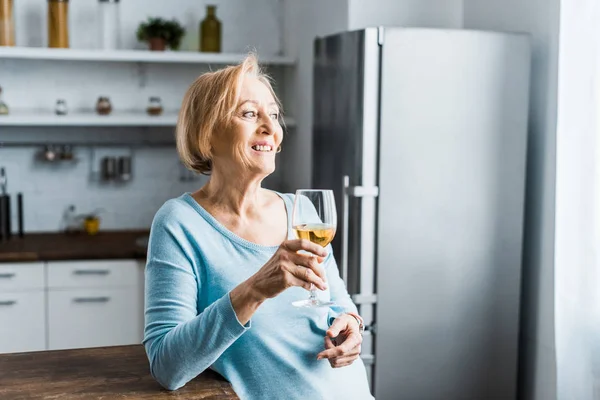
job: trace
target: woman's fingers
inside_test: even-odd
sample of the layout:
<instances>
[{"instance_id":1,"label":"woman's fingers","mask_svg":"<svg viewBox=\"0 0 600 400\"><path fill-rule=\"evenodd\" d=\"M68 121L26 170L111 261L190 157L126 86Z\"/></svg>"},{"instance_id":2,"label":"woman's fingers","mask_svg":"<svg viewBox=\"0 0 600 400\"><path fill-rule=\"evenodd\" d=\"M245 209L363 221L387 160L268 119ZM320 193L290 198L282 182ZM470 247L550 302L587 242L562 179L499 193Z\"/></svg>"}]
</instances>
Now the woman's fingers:
<instances>
[{"instance_id":1,"label":"woman's fingers","mask_svg":"<svg viewBox=\"0 0 600 400\"><path fill-rule=\"evenodd\" d=\"M301 254L294 253L290 255L290 260L294 262L294 264L305 267L310 269L320 278L324 281L326 281L326 274L324 268L320 266L317 257Z\"/></svg>"},{"instance_id":2,"label":"woman's fingers","mask_svg":"<svg viewBox=\"0 0 600 400\"><path fill-rule=\"evenodd\" d=\"M314 254L314 255L322 257L326 257L328 253L324 248L320 246L305 239L297 239L293 240L289 240L282 243L282 247L290 251L296 252L302 250L307 251Z\"/></svg>"},{"instance_id":3,"label":"woman's fingers","mask_svg":"<svg viewBox=\"0 0 600 400\"><path fill-rule=\"evenodd\" d=\"M351 334L338 346L331 347L329 344L333 342L331 340L328 335L325 338L325 344L326 350L322 351L317 355L317 359L321 359L325 358L330 359L347 356L347 355L355 353L354 349L358 347L358 351L360 354L360 348L362 341L362 337L358 334Z\"/></svg>"},{"instance_id":4,"label":"woman's fingers","mask_svg":"<svg viewBox=\"0 0 600 400\"><path fill-rule=\"evenodd\" d=\"M330 365L334 368L338 368L350 365L359 358L358 354L353 356L341 357L330 360L329 359Z\"/></svg>"},{"instance_id":5,"label":"woman's fingers","mask_svg":"<svg viewBox=\"0 0 600 400\"><path fill-rule=\"evenodd\" d=\"M333 368L338 368L346 366L351 364L360 356L361 348L361 344L359 344L349 352L338 357L329 358L328 360ZM326 349L332 349L336 347L333 342L327 335L325 338L325 345Z\"/></svg>"},{"instance_id":6,"label":"woman's fingers","mask_svg":"<svg viewBox=\"0 0 600 400\"><path fill-rule=\"evenodd\" d=\"M294 264L289 267L289 271L297 278L306 282L314 284L318 288L322 290L326 290L327 286L325 282L318 275L314 273L312 269L306 267L300 266Z\"/></svg>"},{"instance_id":7,"label":"woman's fingers","mask_svg":"<svg viewBox=\"0 0 600 400\"><path fill-rule=\"evenodd\" d=\"M302 287L307 290L311 290L311 284L299 278L298 278L292 274L288 277L289 285L294 286Z\"/></svg>"}]
</instances>

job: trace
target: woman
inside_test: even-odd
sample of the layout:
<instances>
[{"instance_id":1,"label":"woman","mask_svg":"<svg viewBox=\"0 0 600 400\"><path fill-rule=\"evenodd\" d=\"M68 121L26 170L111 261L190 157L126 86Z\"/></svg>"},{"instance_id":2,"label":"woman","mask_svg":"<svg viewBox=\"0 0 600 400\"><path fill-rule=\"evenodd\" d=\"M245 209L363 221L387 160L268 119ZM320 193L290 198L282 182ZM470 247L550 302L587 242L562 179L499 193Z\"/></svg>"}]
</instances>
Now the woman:
<instances>
[{"instance_id":1,"label":"woman","mask_svg":"<svg viewBox=\"0 0 600 400\"><path fill-rule=\"evenodd\" d=\"M168 201L159 210L152 224L146 270L146 321L144 342L153 376L164 387L171 390L180 388L207 368L212 368L227 379L241 399L371 399L364 366L360 359L361 321L339 276L330 248L324 249L310 242L294 239L291 227L293 197L261 188L261 181L275 170L275 157L283 138L279 102L266 76L261 73L254 57L250 56L239 65L202 75L191 85L184 98L177 128L177 148L183 163L194 171L211 175L208 183L198 190ZM306 298L312 284L321 290L320 296L334 299L339 309L298 309L290 305L293 301Z\"/></svg>"}]
</instances>

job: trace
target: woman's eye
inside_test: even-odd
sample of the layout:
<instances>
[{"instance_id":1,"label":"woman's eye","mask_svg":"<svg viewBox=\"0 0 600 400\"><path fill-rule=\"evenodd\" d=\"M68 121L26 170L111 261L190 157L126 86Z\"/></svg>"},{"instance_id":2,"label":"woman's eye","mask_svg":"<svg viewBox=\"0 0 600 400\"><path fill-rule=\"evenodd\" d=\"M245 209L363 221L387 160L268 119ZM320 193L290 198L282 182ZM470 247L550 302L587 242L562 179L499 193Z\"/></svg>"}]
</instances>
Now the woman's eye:
<instances>
[{"instance_id":1,"label":"woman's eye","mask_svg":"<svg viewBox=\"0 0 600 400\"><path fill-rule=\"evenodd\" d=\"M279 118L279 114L277 113L273 113L270 115L273 120L278 120Z\"/></svg>"},{"instance_id":2,"label":"woman's eye","mask_svg":"<svg viewBox=\"0 0 600 400\"><path fill-rule=\"evenodd\" d=\"M247 111L243 113L243 117L248 118L252 118L256 117L256 112L252 111Z\"/></svg>"}]
</instances>

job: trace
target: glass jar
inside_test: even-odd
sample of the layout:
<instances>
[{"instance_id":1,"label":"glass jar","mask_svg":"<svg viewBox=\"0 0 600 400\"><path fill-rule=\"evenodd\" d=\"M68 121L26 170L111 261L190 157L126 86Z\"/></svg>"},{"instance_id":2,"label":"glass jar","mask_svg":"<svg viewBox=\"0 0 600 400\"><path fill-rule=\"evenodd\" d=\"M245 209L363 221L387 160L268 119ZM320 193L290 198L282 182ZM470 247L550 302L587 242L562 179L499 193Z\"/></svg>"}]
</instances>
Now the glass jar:
<instances>
[{"instance_id":1,"label":"glass jar","mask_svg":"<svg viewBox=\"0 0 600 400\"><path fill-rule=\"evenodd\" d=\"M58 99L56 103L55 109L55 113L58 115L66 115L68 111L66 103L66 101L62 99Z\"/></svg>"},{"instance_id":2,"label":"glass jar","mask_svg":"<svg viewBox=\"0 0 600 400\"><path fill-rule=\"evenodd\" d=\"M157 116L162 114L163 110L163 109L160 97L151 97L150 96L149 101L147 108L147 113L152 116Z\"/></svg>"},{"instance_id":3,"label":"glass jar","mask_svg":"<svg viewBox=\"0 0 600 400\"><path fill-rule=\"evenodd\" d=\"M206 9L206 16L200 25L200 52L221 52L221 23L216 16L216 5L208 5Z\"/></svg>"},{"instance_id":4,"label":"glass jar","mask_svg":"<svg viewBox=\"0 0 600 400\"><path fill-rule=\"evenodd\" d=\"M100 29L99 32L100 48L106 50L114 50L120 48L120 27L119 4L119 0L99 0Z\"/></svg>"},{"instance_id":5,"label":"glass jar","mask_svg":"<svg viewBox=\"0 0 600 400\"><path fill-rule=\"evenodd\" d=\"M7 105L7 104L2 101L2 89L0 86L0 115L8 115L9 113L9 109Z\"/></svg>"},{"instance_id":6,"label":"glass jar","mask_svg":"<svg viewBox=\"0 0 600 400\"><path fill-rule=\"evenodd\" d=\"M13 11L13 0L0 0L0 46L15 46L14 20Z\"/></svg>"},{"instance_id":7,"label":"glass jar","mask_svg":"<svg viewBox=\"0 0 600 400\"><path fill-rule=\"evenodd\" d=\"M112 106L108 97L99 97L99 98L96 105L96 110L99 115L108 115L110 114L112 110Z\"/></svg>"},{"instance_id":8,"label":"glass jar","mask_svg":"<svg viewBox=\"0 0 600 400\"><path fill-rule=\"evenodd\" d=\"M68 48L69 46L68 8L69 5L68 0L48 0L48 47L53 48Z\"/></svg>"}]
</instances>

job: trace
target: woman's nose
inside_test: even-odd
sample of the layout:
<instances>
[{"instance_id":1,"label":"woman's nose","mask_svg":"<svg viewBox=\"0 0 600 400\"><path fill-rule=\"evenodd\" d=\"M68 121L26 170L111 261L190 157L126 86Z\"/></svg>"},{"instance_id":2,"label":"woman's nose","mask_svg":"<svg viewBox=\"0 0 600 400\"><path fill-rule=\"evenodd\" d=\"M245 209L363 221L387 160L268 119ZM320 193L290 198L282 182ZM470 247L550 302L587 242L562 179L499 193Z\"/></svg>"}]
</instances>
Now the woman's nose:
<instances>
[{"instance_id":1,"label":"woman's nose","mask_svg":"<svg viewBox=\"0 0 600 400\"><path fill-rule=\"evenodd\" d=\"M264 117L263 118L263 122L261 126L261 132L262 134L273 135L275 132L276 127L275 126L275 121L268 116Z\"/></svg>"}]
</instances>

